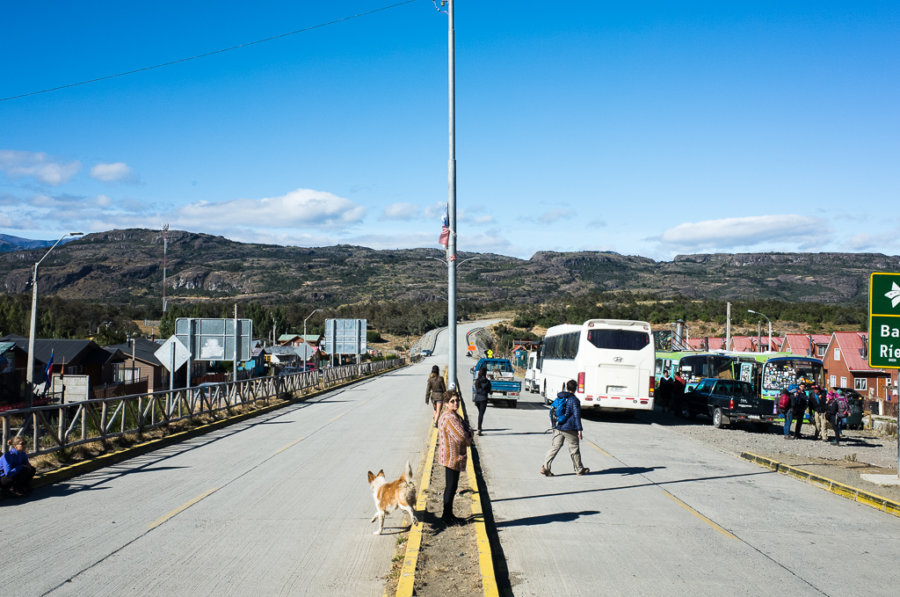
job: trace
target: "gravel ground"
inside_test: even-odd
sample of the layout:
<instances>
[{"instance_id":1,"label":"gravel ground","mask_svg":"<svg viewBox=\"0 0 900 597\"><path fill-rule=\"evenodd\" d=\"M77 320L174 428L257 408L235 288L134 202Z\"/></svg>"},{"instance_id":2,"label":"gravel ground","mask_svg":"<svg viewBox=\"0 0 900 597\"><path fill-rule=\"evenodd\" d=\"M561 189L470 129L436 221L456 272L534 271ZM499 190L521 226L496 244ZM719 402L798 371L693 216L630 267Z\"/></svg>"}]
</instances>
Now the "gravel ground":
<instances>
[{"instance_id":1,"label":"gravel ground","mask_svg":"<svg viewBox=\"0 0 900 597\"><path fill-rule=\"evenodd\" d=\"M764 433L749 427L737 426L715 429L706 418L698 417L696 421L686 421L656 412L655 422L671 426L679 432L724 451L738 455L742 452L750 452L761 455L779 454L804 458L815 458L835 460L852 460L897 471L897 437L881 437L869 430L846 430L842 435L842 443L838 446L811 438L816 430L812 425L804 424L802 430L803 440L784 440L782 425L769 425ZM833 432L829 430L829 438L833 438Z\"/></svg>"},{"instance_id":2,"label":"gravel ground","mask_svg":"<svg viewBox=\"0 0 900 597\"><path fill-rule=\"evenodd\" d=\"M900 485L885 485L869 482L861 475L897 475L898 455L898 441L896 436L882 436L870 430L847 430L842 433L842 441L840 446L813 439L814 427L805 423L802 428L803 439L784 440L782 424L773 424L760 431L749 426L737 425L720 429L714 428L706 417L699 417L695 420L686 420L658 411L649 415L651 421L737 457L743 452L748 452L808 471L856 488L900 503ZM829 438L833 437L833 432L829 430Z\"/></svg>"}]
</instances>

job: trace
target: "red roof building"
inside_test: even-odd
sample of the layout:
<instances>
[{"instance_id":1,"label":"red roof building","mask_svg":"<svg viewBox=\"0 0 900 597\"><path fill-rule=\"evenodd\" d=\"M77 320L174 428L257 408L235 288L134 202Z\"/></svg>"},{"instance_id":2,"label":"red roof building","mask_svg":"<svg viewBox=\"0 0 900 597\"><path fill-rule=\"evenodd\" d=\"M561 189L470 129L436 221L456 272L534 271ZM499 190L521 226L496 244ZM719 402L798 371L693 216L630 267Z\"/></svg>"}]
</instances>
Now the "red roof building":
<instances>
[{"instance_id":1,"label":"red roof building","mask_svg":"<svg viewBox=\"0 0 900 597\"><path fill-rule=\"evenodd\" d=\"M891 374L883 369L874 369L868 366L868 335L864 332L834 332L827 346L823 360L826 374L826 382L829 387L852 388L868 399L886 399L891 395L889 386Z\"/></svg>"}]
</instances>

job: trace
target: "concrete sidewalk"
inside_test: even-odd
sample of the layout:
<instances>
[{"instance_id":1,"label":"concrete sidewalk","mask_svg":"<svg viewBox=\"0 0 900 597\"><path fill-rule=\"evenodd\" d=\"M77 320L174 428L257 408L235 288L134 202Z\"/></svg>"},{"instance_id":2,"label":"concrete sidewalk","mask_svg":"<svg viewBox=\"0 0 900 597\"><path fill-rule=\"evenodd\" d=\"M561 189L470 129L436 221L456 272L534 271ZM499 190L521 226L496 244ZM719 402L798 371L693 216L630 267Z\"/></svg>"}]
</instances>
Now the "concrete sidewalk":
<instances>
[{"instance_id":1,"label":"concrete sidewalk","mask_svg":"<svg viewBox=\"0 0 900 597\"><path fill-rule=\"evenodd\" d=\"M836 494L868 505L896 516L900 516L900 483L895 475L884 475L884 469L871 466L865 463L838 462L798 457L792 457L781 454L776 456L743 452L741 457L771 469L791 476ZM877 484L874 480L882 481Z\"/></svg>"}]
</instances>

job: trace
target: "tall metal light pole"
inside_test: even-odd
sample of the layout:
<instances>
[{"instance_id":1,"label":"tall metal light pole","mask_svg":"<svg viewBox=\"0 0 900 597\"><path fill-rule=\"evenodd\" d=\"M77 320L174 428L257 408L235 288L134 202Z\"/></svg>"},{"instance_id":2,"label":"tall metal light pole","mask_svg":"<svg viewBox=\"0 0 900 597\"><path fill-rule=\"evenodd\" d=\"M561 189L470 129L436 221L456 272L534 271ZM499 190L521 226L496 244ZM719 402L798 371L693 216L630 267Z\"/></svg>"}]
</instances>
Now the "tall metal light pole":
<instances>
[{"instance_id":1,"label":"tall metal light pole","mask_svg":"<svg viewBox=\"0 0 900 597\"><path fill-rule=\"evenodd\" d=\"M34 346L36 331L36 321L37 299L38 294L37 285L37 271L40 264L60 242L69 236L80 236L84 233L78 232L72 232L62 235L58 241L52 245L39 261L34 264L32 282L32 305L31 309L27 364L26 371L27 388L26 389L27 396L26 403L28 407L32 407L34 393L33 389L34 361Z\"/></svg>"},{"instance_id":2,"label":"tall metal light pole","mask_svg":"<svg viewBox=\"0 0 900 597\"><path fill-rule=\"evenodd\" d=\"M448 214L450 232L448 242L448 330L449 334L448 347L448 380L452 386L457 386L456 288L456 250L457 246L456 187L455 126L455 46L454 1L448 0L448 65L449 101L449 149L448 172Z\"/></svg>"},{"instance_id":3,"label":"tall metal light pole","mask_svg":"<svg viewBox=\"0 0 900 597\"><path fill-rule=\"evenodd\" d=\"M748 311L750 313L756 314L766 319L768 323L768 345L767 350L772 352L772 325L770 320L765 314L755 311L749 308Z\"/></svg>"},{"instance_id":4,"label":"tall metal light pole","mask_svg":"<svg viewBox=\"0 0 900 597\"><path fill-rule=\"evenodd\" d=\"M313 311L304 319L303 328L303 340L304 344L303 359L303 372L307 371L306 370L306 354L308 349L308 345L306 341L306 330L307 332L306 324L307 320L314 314L321 310L317 308Z\"/></svg>"}]
</instances>

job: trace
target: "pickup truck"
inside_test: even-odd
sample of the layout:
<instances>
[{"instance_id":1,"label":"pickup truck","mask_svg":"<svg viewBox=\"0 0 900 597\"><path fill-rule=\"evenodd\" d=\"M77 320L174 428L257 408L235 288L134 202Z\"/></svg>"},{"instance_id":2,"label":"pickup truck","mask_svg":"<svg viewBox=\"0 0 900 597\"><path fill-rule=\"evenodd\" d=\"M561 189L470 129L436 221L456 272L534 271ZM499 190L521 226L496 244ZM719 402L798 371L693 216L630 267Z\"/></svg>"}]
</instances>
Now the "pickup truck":
<instances>
[{"instance_id":1,"label":"pickup truck","mask_svg":"<svg viewBox=\"0 0 900 597\"><path fill-rule=\"evenodd\" d=\"M474 381L482 365L487 367L487 376L491 383L492 390L489 396L489 401L497 402L503 400L510 408L515 408L521 391L522 383L514 379L514 374L512 364L508 359L488 358L481 358L471 370L473 374L473 382L472 393L474 397Z\"/></svg>"},{"instance_id":2,"label":"pickup truck","mask_svg":"<svg viewBox=\"0 0 900 597\"><path fill-rule=\"evenodd\" d=\"M714 427L721 428L735 422L749 422L760 425L771 423L776 417L773 400L761 398L750 383L744 381L728 379L707 378L702 380L691 390L684 394L681 409L686 416L692 417L698 413L710 415Z\"/></svg>"}]
</instances>

